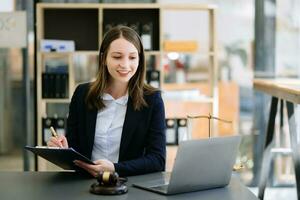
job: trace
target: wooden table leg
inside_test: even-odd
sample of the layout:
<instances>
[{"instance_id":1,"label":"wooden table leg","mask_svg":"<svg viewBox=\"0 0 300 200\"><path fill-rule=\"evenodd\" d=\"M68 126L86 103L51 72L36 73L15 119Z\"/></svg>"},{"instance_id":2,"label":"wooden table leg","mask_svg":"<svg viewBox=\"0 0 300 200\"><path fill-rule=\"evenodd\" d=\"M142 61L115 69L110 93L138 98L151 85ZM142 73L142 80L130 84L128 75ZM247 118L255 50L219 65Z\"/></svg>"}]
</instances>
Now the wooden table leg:
<instances>
[{"instance_id":1,"label":"wooden table leg","mask_svg":"<svg viewBox=\"0 0 300 200\"><path fill-rule=\"evenodd\" d=\"M298 200L300 200L300 146L299 142L300 138L299 132L297 132L297 127L295 117L294 108L294 104L290 102L287 101L286 103L287 107L288 119L289 126L289 130L291 142L292 156L293 158L294 168L296 179L296 183Z\"/></svg>"},{"instance_id":2,"label":"wooden table leg","mask_svg":"<svg viewBox=\"0 0 300 200\"><path fill-rule=\"evenodd\" d=\"M265 143L264 150L265 148L262 161L262 165L260 178L258 192L258 198L262 200L264 197L264 193L269 175L270 168L272 159L272 156L270 152L271 149L274 145L273 140L275 124L276 113L277 113L278 98L274 97L272 97L268 124Z\"/></svg>"}]
</instances>

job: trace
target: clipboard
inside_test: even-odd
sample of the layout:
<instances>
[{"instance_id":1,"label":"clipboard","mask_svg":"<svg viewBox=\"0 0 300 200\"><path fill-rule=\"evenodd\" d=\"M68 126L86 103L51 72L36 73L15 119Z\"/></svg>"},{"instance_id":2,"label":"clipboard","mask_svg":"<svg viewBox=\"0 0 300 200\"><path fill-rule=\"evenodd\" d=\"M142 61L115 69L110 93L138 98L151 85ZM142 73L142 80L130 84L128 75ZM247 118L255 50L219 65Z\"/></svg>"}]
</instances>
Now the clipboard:
<instances>
[{"instance_id":1,"label":"clipboard","mask_svg":"<svg viewBox=\"0 0 300 200\"><path fill-rule=\"evenodd\" d=\"M80 160L89 164L95 164L89 159L72 148L66 148L46 147L42 146L40 147L36 146L38 147L25 146L24 148L43 158L56 165L66 170L76 170L80 167L78 167L72 162L75 160Z\"/></svg>"}]
</instances>

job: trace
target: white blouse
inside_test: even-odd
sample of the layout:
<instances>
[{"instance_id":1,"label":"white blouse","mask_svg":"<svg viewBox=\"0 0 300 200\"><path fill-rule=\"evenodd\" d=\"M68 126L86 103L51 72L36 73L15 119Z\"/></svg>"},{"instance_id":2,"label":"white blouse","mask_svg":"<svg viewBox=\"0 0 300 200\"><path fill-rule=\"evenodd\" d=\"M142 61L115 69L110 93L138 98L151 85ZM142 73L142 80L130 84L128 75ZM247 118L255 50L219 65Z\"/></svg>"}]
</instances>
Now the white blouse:
<instances>
[{"instance_id":1,"label":"white blouse","mask_svg":"<svg viewBox=\"0 0 300 200\"><path fill-rule=\"evenodd\" d=\"M106 159L114 163L118 162L121 137L126 112L128 99L128 94L115 100L110 94L104 93L102 98L104 103L106 107L98 112L97 117L94 143L92 153L92 159L93 161L101 159Z\"/></svg>"}]
</instances>

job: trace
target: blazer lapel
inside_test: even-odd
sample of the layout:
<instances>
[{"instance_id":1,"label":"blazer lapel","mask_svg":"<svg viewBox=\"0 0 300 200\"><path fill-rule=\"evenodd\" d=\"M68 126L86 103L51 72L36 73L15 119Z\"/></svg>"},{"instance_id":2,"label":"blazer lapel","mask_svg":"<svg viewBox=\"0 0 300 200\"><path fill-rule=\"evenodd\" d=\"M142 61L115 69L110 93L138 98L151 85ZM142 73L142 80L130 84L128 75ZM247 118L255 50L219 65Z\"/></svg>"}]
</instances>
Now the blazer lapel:
<instances>
[{"instance_id":1,"label":"blazer lapel","mask_svg":"<svg viewBox=\"0 0 300 200\"><path fill-rule=\"evenodd\" d=\"M95 132L96 121L97 115L97 111L96 109L90 110L88 108L86 116L86 128L87 146L87 153L90 158L91 156L94 142Z\"/></svg>"},{"instance_id":2,"label":"blazer lapel","mask_svg":"<svg viewBox=\"0 0 300 200\"><path fill-rule=\"evenodd\" d=\"M127 149L133 134L136 128L140 116L140 112L134 110L132 102L132 100L129 96L127 107L127 109L124 122L121 139L121 141L119 153L119 161L122 161L126 153L126 149Z\"/></svg>"}]
</instances>

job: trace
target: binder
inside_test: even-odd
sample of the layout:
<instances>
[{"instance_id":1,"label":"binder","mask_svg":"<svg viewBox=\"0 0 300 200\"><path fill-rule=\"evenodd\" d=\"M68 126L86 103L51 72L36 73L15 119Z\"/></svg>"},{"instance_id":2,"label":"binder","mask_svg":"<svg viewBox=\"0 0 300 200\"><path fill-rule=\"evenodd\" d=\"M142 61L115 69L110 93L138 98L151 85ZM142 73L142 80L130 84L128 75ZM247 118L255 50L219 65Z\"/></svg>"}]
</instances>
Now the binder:
<instances>
[{"instance_id":1,"label":"binder","mask_svg":"<svg viewBox=\"0 0 300 200\"><path fill-rule=\"evenodd\" d=\"M68 98L69 94L69 88L68 90L69 85L68 78L69 80L68 73L56 73L50 72L52 73L42 73L42 98Z\"/></svg>"},{"instance_id":2,"label":"binder","mask_svg":"<svg viewBox=\"0 0 300 200\"><path fill-rule=\"evenodd\" d=\"M52 125L55 129L56 124L56 120L55 118L45 117L47 118L42 118L42 144L45 145L46 145L48 140L49 140L52 135L50 129L50 128Z\"/></svg>"},{"instance_id":3,"label":"binder","mask_svg":"<svg viewBox=\"0 0 300 200\"><path fill-rule=\"evenodd\" d=\"M48 73L49 79L49 91L48 89L49 94L49 98L55 98L55 86L56 88L55 83L55 78L56 78L54 73Z\"/></svg>"},{"instance_id":4,"label":"binder","mask_svg":"<svg viewBox=\"0 0 300 200\"><path fill-rule=\"evenodd\" d=\"M187 123L187 119L185 118L180 118L182 119L177 119L177 127L178 131L177 129L178 137L178 143L181 143L179 142L189 139L187 138L188 136Z\"/></svg>"},{"instance_id":5,"label":"binder","mask_svg":"<svg viewBox=\"0 0 300 200\"><path fill-rule=\"evenodd\" d=\"M49 90L49 86L50 88L49 83L50 80L49 79L48 73L42 73L42 98L48 98L50 97Z\"/></svg>"},{"instance_id":6,"label":"binder","mask_svg":"<svg viewBox=\"0 0 300 200\"><path fill-rule=\"evenodd\" d=\"M166 133L166 144L169 145L174 145L178 144L177 132L176 129L177 131L176 125L177 127L176 119L174 119L168 118L170 119L166 119L166 128L167 126Z\"/></svg>"},{"instance_id":7,"label":"binder","mask_svg":"<svg viewBox=\"0 0 300 200\"><path fill-rule=\"evenodd\" d=\"M47 142L52 136L50 129L51 125L54 128L58 135L66 135L66 118L58 117L45 117L47 118L42 118L42 134L43 132L42 139L42 144L45 145L47 144Z\"/></svg>"},{"instance_id":8,"label":"binder","mask_svg":"<svg viewBox=\"0 0 300 200\"><path fill-rule=\"evenodd\" d=\"M130 23L129 26L130 28L137 32L138 35L141 35L140 26L139 22L133 22L135 23Z\"/></svg>"},{"instance_id":9,"label":"binder","mask_svg":"<svg viewBox=\"0 0 300 200\"><path fill-rule=\"evenodd\" d=\"M42 97L45 98L68 98L69 94L68 96L69 88L68 90L69 85L68 78L68 73L43 73L42 76Z\"/></svg>"},{"instance_id":10,"label":"binder","mask_svg":"<svg viewBox=\"0 0 300 200\"><path fill-rule=\"evenodd\" d=\"M159 88L160 86L160 72L157 70L148 70L146 73L146 75L147 83L156 88Z\"/></svg>"},{"instance_id":11,"label":"binder","mask_svg":"<svg viewBox=\"0 0 300 200\"><path fill-rule=\"evenodd\" d=\"M57 73L53 74L55 78L54 77L55 82L55 86L54 90L55 98L61 98L62 94L61 93L61 88L64 86L60 83L62 82L61 79L61 75Z\"/></svg>"},{"instance_id":12,"label":"binder","mask_svg":"<svg viewBox=\"0 0 300 200\"><path fill-rule=\"evenodd\" d=\"M73 163L74 160L80 160L89 164L94 164L91 160L78 152L72 148L66 148L50 147L40 146L35 147L25 146L24 148L43 158L56 165L66 170L82 170Z\"/></svg>"},{"instance_id":13,"label":"binder","mask_svg":"<svg viewBox=\"0 0 300 200\"><path fill-rule=\"evenodd\" d=\"M152 49L153 37L153 27L152 22L148 22L148 23L143 24L141 30L142 28L141 33L141 39L145 50L152 50L153 48Z\"/></svg>"},{"instance_id":14,"label":"binder","mask_svg":"<svg viewBox=\"0 0 300 200\"><path fill-rule=\"evenodd\" d=\"M64 135L65 137L66 133L66 119L64 118L57 118L55 121L55 127L54 127L58 135Z\"/></svg>"},{"instance_id":15,"label":"binder","mask_svg":"<svg viewBox=\"0 0 300 200\"><path fill-rule=\"evenodd\" d=\"M68 98L69 96L69 77L68 73L63 73L61 74L60 75L60 89L59 87L60 98Z\"/></svg>"}]
</instances>

